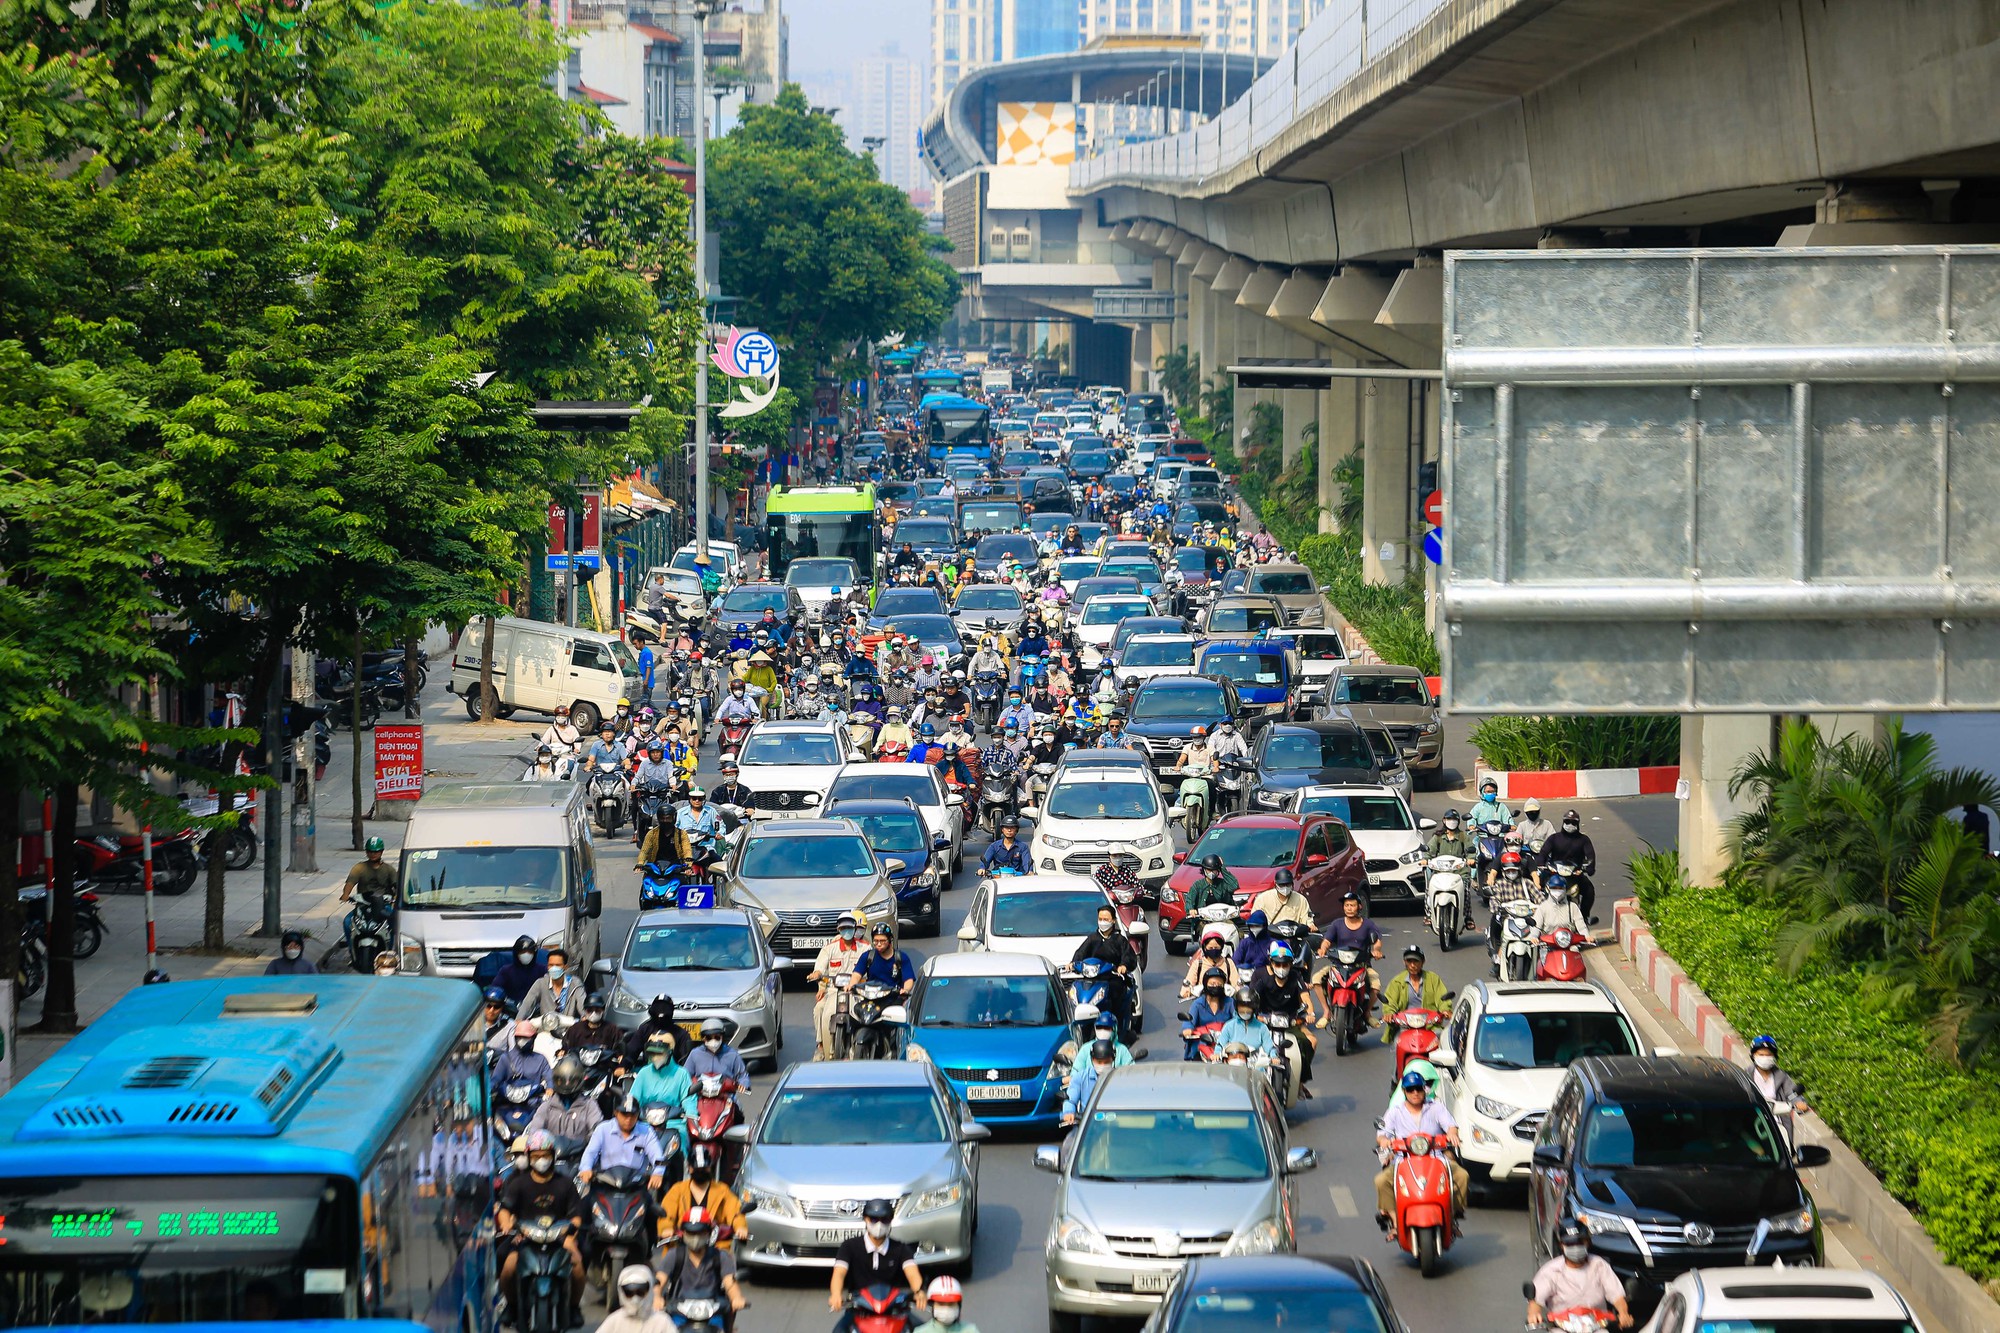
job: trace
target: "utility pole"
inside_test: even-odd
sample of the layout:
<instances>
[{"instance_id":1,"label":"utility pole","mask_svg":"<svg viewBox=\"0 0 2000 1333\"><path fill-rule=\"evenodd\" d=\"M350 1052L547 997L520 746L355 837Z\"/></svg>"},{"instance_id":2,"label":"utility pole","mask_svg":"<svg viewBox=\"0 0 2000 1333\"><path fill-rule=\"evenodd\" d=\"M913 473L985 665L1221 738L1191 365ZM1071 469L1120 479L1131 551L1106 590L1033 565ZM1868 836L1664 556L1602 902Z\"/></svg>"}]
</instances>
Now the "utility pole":
<instances>
[{"instance_id":1,"label":"utility pole","mask_svg":"<svg viewBox=\"0 0 2000 1333\"><path fill-rule=\"evenodd\" d=\"M315 756L317 740L317 725L305 724L293 746L296 771L294 806L291 818L291 846L288 870L297 873L316 873L316 805ZM293 648L291 691L293 700L303 708L313 697L313 658L302 638Z\"/></svg>"},{"instance_id":2,"label":"utility pole","mask_svg":"<svg viewBox=\"0 0 2000 1333\"><path fill-rule=\"evenodd\" d=\"M695 339L696 382L695 389L695 561L702 567L709 562L710 507L708 315L706 197L706 20L715 11L715 0L694 0L693 11L696 19L693 99L695 127L694 261L698 303L698 326Z\"/></svg>"},{"instance_id":3,"label":"utility pole","mask_svg":"<svg viewBox=\"0 0 2000 1333\"><path fill-rule=\"evenodd\" d=\"M268 679L263 720L263 757L267 765L267 772L276 784L265 790L264 824L262 829L264 891L261 936L277 938L282 930L282 875L280 822L283 816L285 788L281 780L285 749L283 730L287 681L280 671L273 669ZM352 686L358 694L362 687L358 677Z\"/></svg>"}]
</instances>

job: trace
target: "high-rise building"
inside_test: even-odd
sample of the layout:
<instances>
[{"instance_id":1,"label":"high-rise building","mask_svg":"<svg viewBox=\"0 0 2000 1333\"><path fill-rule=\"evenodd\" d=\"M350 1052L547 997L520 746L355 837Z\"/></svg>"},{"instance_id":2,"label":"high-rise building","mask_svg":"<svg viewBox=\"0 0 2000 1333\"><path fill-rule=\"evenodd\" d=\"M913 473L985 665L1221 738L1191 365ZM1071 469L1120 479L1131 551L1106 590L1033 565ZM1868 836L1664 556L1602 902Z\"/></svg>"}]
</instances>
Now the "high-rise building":
<instances>
[{"instance_id":1,"label":"high-rise building","mask_svg":"<svg viewBox=\"0 0 2000 1333\"><path fill-rule=\"evenodd\" d=\"M927 89L919 61L901 53L895 43L890 43L878 54L855 61L849 83L848 115L843 118L850 145L859 151L871 138L883 141L873 152L882 178L909 193L929 195L930 177L918 159L918 134L928 112Z\"/></svg>"}]
</instances>

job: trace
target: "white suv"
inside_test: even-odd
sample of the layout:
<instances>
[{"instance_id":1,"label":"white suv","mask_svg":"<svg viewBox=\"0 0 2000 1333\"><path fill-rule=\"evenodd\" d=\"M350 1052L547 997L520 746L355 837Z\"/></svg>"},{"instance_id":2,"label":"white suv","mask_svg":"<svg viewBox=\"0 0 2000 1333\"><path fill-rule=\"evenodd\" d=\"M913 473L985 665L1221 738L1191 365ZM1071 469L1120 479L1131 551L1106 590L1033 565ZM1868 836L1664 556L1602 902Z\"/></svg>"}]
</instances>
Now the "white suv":
<instances>
[{"instance_id":1,"label":"white suv","mask_svg":"<svg viewBox=\"0 0 2000 1333\"><path fill-rule=\"evenodd\" d=\"M1647 1055L1630 1014L1599 984L1547 982L1511 983L1476 980L1466 987L1455 1006L1442 1046L1429 1057L1441 1072L1439 1094L1461 1129L1461 1160L1475 1180L1528 1179L1535 1136L1565 1077L1570 1062L1583 1056Z\"/></svg>"},{"instance_id":2,"label":"white suv","mask_svg":"<svg viewBox=\"0 0 2000 1333\"><path fill-rule=\"evenodd\" d=\"M1760 1267L1699 1269L1680 1274L1669 1283L1645 1333L1693 1333L1706 1329L1769 1329L1808 1328L1825 1333L1851 1328L1859 1333L1902 1329L1923 1333L1923 1326L1905 1299L1879 1275L1867 1271L1808 1268L1791 1269Z\"/></svg>"},{"instance_id":3,"label":"white suv","mask_svg":"<svg viewBox=\"0 0 2000 1333\"><path fill-rule=\"evenodd\" d=\"M740 779L750 791L751 817L809 818L824 806L830 788L845 763L855 755L843 726L831 720L766 720L753 724L737 757L741 767Z\"/></svg>"},{"instance_id":4,"label":"white suv","mask_svg":"<svg viewBox=\"0 0 2000 1333\"><path fill-rule=\"evenodd\" d=\"M1023 809L1023 814L1037 821L1029 849L1035 872L1086 875L1114 859L1127 866L1147 887L1156 891L1174 871L1169 823L1184 818L1185 807L1165 805L1149 773L1139 767L1064 767L1055 774L1042 806Z\"/></svg>"},{"instance_id":5,"label":"white suv","mask_svg":"<svg viewBox=\"0 0 2000 1333\"><path fill-rule=\"evenodd\" d=\"M948 791L937 768L929 765L904 763L851 762L840 771L828 794L828 800L873 799L908 800L916 805L937 850L948 852L951 870L962 866L966 815L963 796Z\"/></svg>"},{"instance_id":6,"label":"white suv","mask_svg":"<svg viewBox=\"0 0 2000 1333\"><path fill-rule=\"evenodd\" d=\"M1436 827L1435 820L1414 818L1405 798L1387 785L1319 784L1301 788L1287 799L1284 808L1292 814L1332 814L1346 824L1365 859L1369 903L1378 904L1388 897L1423 907L1425 877L1424 834Z\"/></svg>"}]
</instances>

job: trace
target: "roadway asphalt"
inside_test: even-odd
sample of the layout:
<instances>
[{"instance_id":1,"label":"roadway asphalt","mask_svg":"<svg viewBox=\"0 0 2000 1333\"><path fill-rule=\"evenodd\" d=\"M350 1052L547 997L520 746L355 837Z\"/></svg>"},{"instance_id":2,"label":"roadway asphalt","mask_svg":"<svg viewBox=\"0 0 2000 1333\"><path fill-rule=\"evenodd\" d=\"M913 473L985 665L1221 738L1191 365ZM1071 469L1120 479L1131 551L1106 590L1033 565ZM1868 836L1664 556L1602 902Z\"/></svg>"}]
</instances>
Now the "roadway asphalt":
<instances>
[{"instance_id":1,"label":"roadway asphalt","mask_svg":"<svg viewBox=\"0 0 2000 1333\"><path fill-rule=\"evenodd\" d=\"M1296 1178L1301 1253L1360 1255L1384 1273L1398 1312L1414 1333L1517 1333L1523 1323L1519 1284L1531 1274L1524 1195L1518 1188L1474 1203L1465 1231L1438 1277L1425 1281L1405 1254L1384 1240L1373 1222L1374 1122L1391 1093L1391 1052L1370 1042L1354 1056L1316 1061L1314 1100L1299 1104L1292 1121L1292 1142L1317 1149L1319 1169ZM1032 1149L1056 1135L997 1138L982 1151L979 1232L964 1316L984 1333L1042 1333L1046 1328L1045 1275L1042 1258L1054 1181L1031 1167ZM1670 797L1578 803L1585 829L1596 843L1599 865L1597 914L1609 926L1612 902L1629 892L1621 870L1627 858L1647 845L1670 846L1675 836L1675 810ZM831 1327L824 1277L759 1276L745 1289L752 1306L738 1325L748 1333L822 1333ZM1426 944L1431 964L1455 989L1485 972L1482 937L1467 935L1464 947L1442 954L1414 916L1382 914L1387 970L1410 939ZM1174 1029L1179 966L1159 966L1158 954L1146 986L1146 1029L1139 1042L1156 1060L1181 1057ZM607 953L621 947L637 909L637 877L627 874L630 842L606 846L600 837L607 889L603 936ZM1448 718L1446 792L1418 792L1414 806L1433 818L1460 801L1448 793L1471 779L1473 751L1462 739L1471 723ZM914 960L952 947L976 878L970 867L985 839L977 833L968 842L967 866L946 895L942 936L907 945ZM812 1049L809 997L788 987L785 1023L787 1062ZM754 1116L771 1081L752 1076L757 1088L746 1100ZM713 782L713 747L704 752L702 782ZM1092 1323L1086 1333L1110 1333L1111 1326Z\"/></svg>"}]
</instances>

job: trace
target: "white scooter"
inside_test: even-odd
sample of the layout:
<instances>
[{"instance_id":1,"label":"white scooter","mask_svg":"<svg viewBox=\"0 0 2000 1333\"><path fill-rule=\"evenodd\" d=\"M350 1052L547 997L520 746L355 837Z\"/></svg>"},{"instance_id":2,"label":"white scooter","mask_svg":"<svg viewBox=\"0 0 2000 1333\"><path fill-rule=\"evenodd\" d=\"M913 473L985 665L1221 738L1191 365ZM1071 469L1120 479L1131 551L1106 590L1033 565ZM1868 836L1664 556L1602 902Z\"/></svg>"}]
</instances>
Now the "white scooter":
<instances>
[{"instance_id":1,"label":"white scooter","mask_svg":"<svg viewBox=\"0 0 2000 1333\"><path fill-rule=\"evenodd\" d=\"M1429 860L1425 892L1425 918L1434 931L1443 950L1451 951L1467 919L1465 877L1466 863L1463 858L1442 854Z\"/></svg>"},{"instance_id":2,"label":"white scooter","mask_svg":"<svg viewBox=\"0 0 2000 1333\"><path fill-rule=\"evenodd\" d=\"M1501 980L1525 982L1534 979L1539 935L1534 922L1534 904L1517 900L1504 905L1498 959Z\"/></svg>"}]
</instances>

